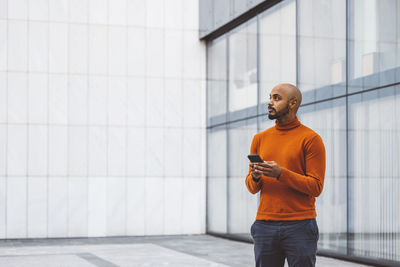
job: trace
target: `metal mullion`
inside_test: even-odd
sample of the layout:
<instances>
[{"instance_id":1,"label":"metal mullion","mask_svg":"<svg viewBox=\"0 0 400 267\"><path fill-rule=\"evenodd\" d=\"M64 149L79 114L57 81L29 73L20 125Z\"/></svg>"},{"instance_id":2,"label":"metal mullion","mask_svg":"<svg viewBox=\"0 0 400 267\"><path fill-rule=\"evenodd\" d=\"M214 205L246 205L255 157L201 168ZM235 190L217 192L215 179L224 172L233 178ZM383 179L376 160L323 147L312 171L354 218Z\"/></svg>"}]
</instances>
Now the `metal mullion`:
<instances>
[{"instance_id":1,"label":"metal mullion","mask_svg":"<svg viewBox=\"0 0 400 267\"><path fill-rule=\"evenodd\" d=\"M208 202L209 195L208 191L209 185L209 172L208 155L209 149L208 145L209 143L208 122L209 121L208 116L208 100L209 80L208 82L209 76L209 72L208 74L209 69L208 62L209 62L208 58L209 50L209 43L206 43L206 49L205 53L206 61L206 92L205 91L206 97L206 106L205 110L206 114L206 129L205 127L206 134L205 132L206 160L205 165L206 179L205 184L206 182L206 188L205 192L206 196L205 195L206 199L205 226L205 232L208 233L209 231L209 221L208 223L209 215L209 200Z\"/></svg>"},{"instance_id":2,"label":"metal mullion","mask_svg":"<svg viewBox=\"0 0 400 267\"><path fill-rule=\"evenodd\" d=\"M349 0L346 0L345 10L346 16L345 28L346 36L346 43L345 41L346 47L346 76L345 74L346 80L346 136L346 255L350 255L350 251L349 246L350 245L349 238L350 223L349 219L350 211L349 204L350 196L349 187L350 183L349 176L350 178L349 171L349 98L348 91L349 56L349 17L350 19L349 12Z\"/></svg>"},{"instance_id":3,"label":"metal mullion","mask_svg":"<svg viewBox=\"0 0 400 267\"><path fill-rule=\"evenodd\" d=\"M260 119L259 112L259 108L261 100L260 97L261 83L260 74L261 64L260 55L261 47L260 28L260 15L257 15L256 19L257 33L256 37L257 39L257 54L256 58L257 62L256 67L257 65L257 114L256 112L257 117L256 118L257 132L261 132L259 120ZM260 191L257 195L257 206L259 206L260 200Z\"/></svg>"},{"instance_id":4,"label":"metal mullion","mask_svg":"<svg viewBox=\"0 0 400 267\"><path fill-rule=\"evenodd\" d=\"M229 63L230 65L229 51L230 48L229 43L230 35L228 32L226 39L226 52L225 50L226 56L226 103L226 129L225 127L226 133L226 202L226 229L227 235L230 231L230 225L229 220L230 222L229 201L230 197L229 186L229 178L230 174L229 167L229 131L228 129L229 125L228 121L229 117L229 83L230 77L229 79L230 68Z\"/></svg>"}]
</instances>

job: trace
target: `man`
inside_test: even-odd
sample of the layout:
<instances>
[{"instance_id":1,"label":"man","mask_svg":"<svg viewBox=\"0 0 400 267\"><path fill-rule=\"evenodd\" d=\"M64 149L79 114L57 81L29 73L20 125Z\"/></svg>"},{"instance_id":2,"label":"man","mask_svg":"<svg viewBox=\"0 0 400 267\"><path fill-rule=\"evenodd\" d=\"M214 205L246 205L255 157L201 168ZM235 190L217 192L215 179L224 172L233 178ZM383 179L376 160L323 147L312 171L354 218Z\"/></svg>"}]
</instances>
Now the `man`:
<instances>
[{"instance_id":1,"label":"man","mask_svg":"<svg viewBox=\"0 0 400 267\"><path fill-rule=\"evenodd\" d=\"M325 149L321 137L311 129L301 124L297 118L296 114L302 99L300 90L291 84L280 84L272 89L268 105L269 119L276 119L275 126L255 135L251 145L251 154L257 154L263 159L264 163L250 163L249 173L246 178L246 185L249 191L254 194L260 191L260 201L256 219L251 228L251 233L254 240L254 247L256 266L284 266L285 257L290 266L315 266L317 246L319 234L316 222L315 199L322 193L325 170Z\"/></svg>"}]
</instances>

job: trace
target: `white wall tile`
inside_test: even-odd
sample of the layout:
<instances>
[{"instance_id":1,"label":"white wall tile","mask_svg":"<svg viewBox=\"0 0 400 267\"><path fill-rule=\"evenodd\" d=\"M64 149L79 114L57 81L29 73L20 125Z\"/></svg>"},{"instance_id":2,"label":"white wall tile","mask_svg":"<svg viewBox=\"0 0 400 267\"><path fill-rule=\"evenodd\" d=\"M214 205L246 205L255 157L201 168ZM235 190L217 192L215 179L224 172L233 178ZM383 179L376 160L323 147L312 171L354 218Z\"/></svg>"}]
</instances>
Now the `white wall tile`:
<instances>
[{"instance_id":1,"label":"white wall tile","mask_svg":"<svg viewBox=\"0 0 400 267\"><path fill-rule=\"evenodd\" d=\"M8 123L27 123L27 77L25 73L8 73L8 90L7 94L8 112Z\"/></svg>"},{"instance_id":2,"label":"white wall tile","mask_svg":"<svg viewBox=\"0 0 400 267\"><path fill-rule=\"evenodd\" d=\"M7 70L7 42L8 38L7 31L7 22L5 21L0 21L0 71L4 71ZM0 9L1 11L1 6Z\"/></svg>"},{"instance_id":3,"label":"white wall tile","mask_svg":"<svg viewBox=\"0 0 400 267\"><path fill-rule=\"evenodd\" d=\"M144 27L146 24L146 1L138 0L127 0L128 20L128 25Z\"/></svg>"},{"instance_id":4,"label":"white wall tile","mask_svg":"<svg viewBox=\"0 0 400 267\"><path fill-rule=\"evenodd\" d=\"M69 18L68 16L69 12L69 0L49 0L49 20L52 21L64 22L68 22Z\"/></svg>"},{"instance_id":5,"label":"white wall tile","mask_svg":"<svg viewBox=\"0 0 400 267\"><path fill-rule=\"evenodd\" d=\"M127 27L109 27L109 44L108 48L109 56L108 68L109 74L114 75L126 75L127 71Z\"/></svg>"},{"instance_id":6,"label":"white wall tile","mask_svg":"<svg viewBox=\"0 0 400 267\"><path fill-rule=\"evenodd\" d=\"M205 228L205 202L204 181L198 177L204 175L205 113L205 82L205 46L198 41L197 24L198 5L192 0L116 0L71 0L18 0L8 1L0 0L0 8L5 6L7 10L0 10L0 20L10 14L15 19L29 19L34 21L0 21L0 97L3 101L0 123L50 123L50 126L0 126L0 199L13 190L1 191L1 184L5 185L6 178L1 179L7 168L9 174L23 176L29 174L39 176L25 182L25 211L23 215L24 235L31 237L49 237L202 233ZM0 221L0 238L5 235L6 223ZM36 73L25 74L27 70L52 73L51 75ZM183 177L191 177L184 187ZM50 178L44 177L48 171ZM23 71L18 74L11 71Z\"/></svg>"},{"instance_id":7,"label":"white wall tile","mask_svg":"<svg viewBox=\"0 0 400 267\"><path fill-rule=\"evenodd\" d=\"M47 153L48 143L48 126L29 125L28 132L29 136L28 137L28 175L38 175L47 176L47 157L48 151Z\"/></svg>"},{"instance_id":8,"label":"white wall tile","mask_svg":"<svg viewBox=\"0 0 400 267\"><path fill-rule=\"evenodd\" d=\"M204 144L202 142L202 136L201 134L203 130L201 129L184 129L183 138L183 164L184 168L183 169L183 173L184 177L202 177L202 162L204 159L201 148Z\"/></svg>"},{"instance_id":9,"label":"white wall tile","mask_svg":"<svg viewBox=\"0 0 400 267\"><path fill-rule=\"evenodd\" d=\"M127 230L126 234L129 236L133 235L140 236L145 235L145 206L143 202L145 198L145 178L127 178L127 219L126 217L127 224Z\"/></svg>"},{"instance_id":10,"label":"white wall tile","mask_svg":"<svg viewBox=\"0 0 400 267\"><path fill-rule=\"evenodd\" d=\"M168 177L181 177L183 173L182 170L182 148L183 130L174 128L164 128L165 136L164 143L165 147L164 162L165 169L163 174Z\"/></svg>"},{"instance_id":11,"label":"white wall tile","mask_svg":"<svg viewBox=\"0 0 400 267\"><path fill-rule=\"evenodd\" d=\"M152 28L157 27L155 28L160 28L164 27L164 0L147 0L146 3L146 26Z\"/></svg>"},{"instance_id":12,"label":"white wall tile","mask_svg":"<svg viewBox=\"0 0 400 267\"><path fill-rule=\"evenodd\" d=\"M87 97L88 99L87 92L87 76L79 75L70 75L69 78L69 86L68 91L69 95L68 100L69 107L68 108L68 115L69 113L68 119L70 124L74 124L85 125L87 124L88 102Z\"/></svg>"},{"instance_id":13,"label":"white wall tile","mask_svg":"<svg viewBox=\"0 0 400 267\"><path fill-rule=\"evenodd\" d=\"M182 233L185 234L194 233L201 234L205 232L205 178L184 178L183 193L184 191L182 214L183 214L182 219L183 229ZM194 187L198 190L193 190Z\"/></svg>"},{"instance_id":14,"label":"white wall tile","mask_svg":"<svg viewBox=\"0 0 400 267\"><path fill-rule=\"evenodd\" d=\"M174 30L166 30L165 33L165 77L181 78L183 73L183 67L182 69L183 63L182 53L183 45L183 36L182 31Z\"/></svg>"},{"instance_id":15,"label":"white wall tile","mask_svg":"<svg viewBox=\"0 0 400 267\"><path fill-rule=\"evenodd\" d=\"M29 22L29 38L28 55L29 71L35 71L48 72L48 46L49 40L48 36L49 28L48 23L38 22Z\"/></svg>"},{"instance_id":16,"label":"white wall tile","mask_svg":"<svg viewBox=\"0 0 400 267\"><path fill-rule=\"evenodd\" d=\"M108 177L107 184L107 236L118 236L127 234L126 233L126 177Z\"/></svg>"},{"instance_id":17,"label":"white wall tile","mask_svg":"<svg viewBox=\"0 0 400 267\"><path fill-rule=\"evenodd\" d=\"M59 23L50 23L49 26L49 71L53 73L68 73L68 25Z\"/></svg>"},{"instance_id":18,"label":"white wall tile","mask_svg":"<svg viewBox=\"0 0 400 267\"><path fill-rule=\"evenodd\" d=\"M87 127L81 126L76 126L74 127L69 127L68 130L69 137L68 140L68 169L69 167L68 174L71 176L86 176L87 174Z\"/></svg>"},{"instance_id":19,"label":"white wall tile","mask_svg":"<svg viewBox=\"0 0 400 267\"><path fill-rule=\"evenodd\" d=\"M199 5L198 0L184 0L183 3L183 25L184 29L195 30L196 32L199 28Z\"/></svg>"},{"instance_id":20,"label":"white wall tile","mask_svg":"<svg viewBox=\"0 0 400 267\"><path fill-rule=\"evenodd\" d=\"M7 149L7 142L8 144L7 135L7 126L5 125L1 125L0 123L0 177L1 177L6 175L6 171Z\"/></svg>"},{"instance_id":21,"label":"white wall tile","mask_svg":"<svg viewBox=\"0 0 400 267\"><path fill-rule=\"evenodd\" d=\"M107 159L108 166L108 176L126 176L126 129L123 127L108 127L108 161Z\"/></svg>"},{"instance_id":22,"label":"white wall tile","mask_svg":"<svg viewBox=\"0 0 400 267\"><path fill-rule=\"evenodd\" d=\"M6 216L6 201L7 195L6 179L8 179L4 176L0 176L0 237L1 239L5 239L6 237L6 227L7 223Z\"/></svg>"},{"instance_id":23,"label":"white wall tile","mask_svg":"<svg viewBox=\"0 0 400 267\"><path fill-rule=\"evenodd\" d=\"M47 177L30 177L27 179L28 187L28 212L27 210L28 218L28 234L27 232L28 238L47 238Z\"/></svg>"},{"instance_id":24,"label":"white wall tile","mask_svg":"<svg viewBox=\"0 0 400 267\"><path fill-rule=\"evenodd\" d=\"M182 29L183 25L183 2L185 2L188 0L167 0L165 4L165 23L164 21L165 28L170 29Z\"/></svg>"},{"instance_id":25,"label":"white wall tile","mask_svg":"<svg viewBox=\"0 0 400 267\"><path fill-rule=\"evenodd\" d=\"M39 20L44 21L48 20L49 16L49 1L47 0L30 0L28 1L29 7L29 12L28 17L29 15L29 20Z\"/></svg>"},{"instance_id":26,"label":"white wall tile","mask_svg":"<svg viewBox=\"0 0 400 267\"><path fill-rule=\"evenodd\" d=\"M88 92L89 100L89 112L88 110L89 124L92 125L107 125L108 115L108 86L108 82L107 77L97 76L90 76L89 79L89 94Z\"/></svg>"},{"instance_id":27,"label":"white wall tile","mask_svg":"<svg viewBox=\"0 0 400 267\"><path fill-rule=\"evenodd\" d=\"M108 53L108 44L107 40L108 36L108 31L107 26L100 26L91 25L89 28L89 74L107 74L108 68L108 61L107 57Z\"/></svg>"},{"instance_id":28,"label":"white wall tile","mask_svg":"<svg viewBox=\"0 0 400 267\"><path fill-rule=\"evenodd\" d=\"M107 220L106 222L107 215L106 211L107 203L107 177L89 177L88 180L88 227L88 236L92 237L105 236L107 235Z\"/></svg>"},{"instance_id":29,"label":"white wall tile","mask_svg":"<svg viewBox=\"0 0 400 267\"><path fill-rule=\"evenodd\" d=\"M27 171L27 126L23 125L8 125L7 152L7 175L26 175Z\"/></svg>"},{"instance_id":30,"label":"white wall tile","mask_svg":"<svg viewBox=\"0 0 400 267\"><path fill-rule=\"evenodd\" d=\"M147 76L154 77L164 77L164 31L160 29L147 29L146 34L146 49L147 47L146 56L146 72Z\"/></svg>"},{"instance_id":31,"label":"white wall tile","mask_svg":"<svg viewBox=\"0 0 400 267\"><path fill-rule=\"evenodd\" d=\"M30 73L28 77L29 77L28 93L28 119L29 123L39 123L43 124L47 123L48 119L48 76L47 74L35 73Z\"/></svg>"},{"instance_id":32,"label":"white wall tile","mask_svg":"<svg viewBox=\"0 0 400 267\"><path fill-rule=\"evenodd\" d=\"M68 188L68 177L50 177L48 181L48 237L68 237Z\"/></svg>"},{"instance_id":33,"label":"white wall tile","mask_svg":"<svg viewBox=\"0 0 400 267\"><path fill-rule=\"evenodd\" d=\"M113 125L126 125L127 111L127 105L126 101L127 95L127 82L126 78L118 77L110 77L108 81L109 81L108 88L108 124Z\"/></svg>"},{"instance_id":34,"label":"white wall tile","mask_svg":"<svg viewBox=\"0 0 400 267\"><path fill-rule=\"evenodd\" d=\"M66 125L68 122L68 82L67 75L49 75L48 101L49 108L48 117L50 124L61 124Z\"/></svg>"},{"instance_id":35,"label":"white wall tile","mask_svg":"<svg viewBox=\"0 0 400 267\"><path fill-rule=\"evenodd\" d=\"M107 174L107 127L89 127L88 152L88 168L89 176L106 176Z\"/></svg>"},{"instance_id":36,"label":"white wall tile","mask_svg":"<svg viewBox=\"0 0 400 267\"><path fill-rule=\"evenodd\" d=\"M183 67L184 73L183 71L184 78L205 79L205 45L203 42L199 42L198 37L198 31L185 31L183 37L184 41L183 54Z\"/></svg>"},{"instance_id":37,"label":"white wall tile","mask_svg":"<svg viewBox=\"0 0 400 267\"><path fill-rule=\"evenodd\" d=\"M49 158L48 167L50 176L58 176L67 175L68 157L68 130L67 126L49 126Z\"/></svg>"},{"instance_id":38,"label":"white wall tile","mask_svg":"<svg viewBox=\"0 0 400 267\"><path fill-rule=\"evenodd\" d=\"M145 155L146 161L145 160L146 172L146 176L162 176L164 173L164 163L165 165L164 156L164 128L147 128L146 133L146 151Z\"/></svg>"},{"instance_id":39,"label":"white wall tile","mask_svg":"<svg viewBox=\"0 0 400 267\"><path fill-rule=\"evenodd\" d=\"M146 140L145 132L145 128L133 127L129 127L127 135L127 176L134 176L145 177L145 165L146 155L145 138Z\"/></svg>"},{"instance_id":40,"label":"white wall tile","mask_svg":"<svg viewBox=\"0 0 400 267\"><path fill-rule=\"evenodd\" d=\"M166 79L164 84L165 86L165 94L164 101L165 99L164 116L165 127L182 127L183 117L183 104L184 106L182 91L182 81L175 79Z\"/></svg>"},{"instance_id":41,"label":"white wall tile","mask_svg":"<svg viewBox=\"0 0 400 267\"><path fill-rule=\"evenodd\" d=\"M78 73L80 74L87 73L88 67L88 25L82 25L70 24L69 29L69 71L72 73Z\"/></svg>"},{"instance_id":42,"label":"white wall tile","mask_svg":"<svg viewBox=\"0 0 400 267\"><path fill-rule=\"evenodd\" d=\"M135 78L131 77L133 78L128 78L127 101L127 124L137 126L145 126L146 99L146 87L144 78Z\"/></svg>"},{"instance_id":43,"label":"white wall tile","mask_svg":"<svg viewBox=\"0 0 400 267\"><path fill-rule=\"evenodd\" d=\"M68 236L71 237L88 236L88 221L87 217L88 211L88 181L87 177L69 177L68 181L69 185L68 186L69 190L68 199Z\"/></svg>"},{"instance_id":44,"label":"white wall tile","mask_svg":"<svg viewBox=\"0 0 400 267\"><path fill-rule=\"evenodd\" d=\"M203 111L201 104L202 93L201 82L200 80L185 80L183 83L183 125L186 127L205 127L201 123L202 116L201 112Z\"/></svg>"},{"instance_id":45,"label":"white wall tile","mask_svg":"<svg viewBox=\"0 0 400 267\"><path fill-rule=\"evenodd\" d=\"M27 22L21 21L8 21L8 52L8 56L7 60L8 64L8 70L23 71L27 71L27 56L28 48L27 44L28 39L27 28Z\"/></svg>"},{"instance_id":46,"label":"white wall tile","mask_svg":"<svg viewBox=\"0 0 400 267\"><path fill-rule=\"evenodd\" d=\"M162 127L164 124L164 84L162 79L147 79L146 84L146 125L152 127Z\"/></svg>"},{"instance_id":47,"label":"white wall tile","mask_svg":"<svg viewBox=\"0 0 400 267\"><path fill-rule=\"evenodd\" d=\"M11 0L13 1L8 1L8 18L11 19L19 19L26 20L28 16L28 0Z\"/></svg>"},{"instance_id":48,"label":"white wall tile","mask_svg":"<svg viewBox=\"0 0 400 267\"><path fill-rule=\"evenodd\" d=\"M7 177L7 199L6 201L7 205L7 238L27 238L27 192L27 178L18 176L16 177Z\"/></svg>"},{"instance_id":49,"label":"white wall tile","mask_svg":"<svg viewBox=\"0 0 400 267\"><path fill-rule=\"evenodd\" d=\"M164 216L165 230L164 234L171 235L178 234L182 234L182 223L183 201L184 203L183 194L184 196L183 187L183 178L166 178L165 181L165 203L164 201L165 211Z\"/></svg>"},{"instance_id":50,"label":"white wall tile","mask_svg":"<svg viewBox=\"0 0 400 267\"><path fill-rule=\"evenodd\" d=\"M112 0L114 1L109 1L109 24L114 25L126 25L127 23L127 0Z\"/></svg>"},{"instance_id":51,"label":"white wall tile","mask_svg":"<svg viewBox=\"0 0 400 267\"><path fill-rule=\"evenodd\" d=\"M7 18L8 8L8 0L0 0L0 19L5 19Z\"/></svg>"},{"instance_id":52,"label":"white wall tile","mask_svg":"<svg viewBox=\"0 0 400 267\"><path fill-rule=\"evenodd\" d=\"M146 52L147 54L146 47L146 29L142 28L134 28L128 27L128 47L127 51L128 65L128 75L144 76L146 73Z\"/></svg>"},{"instance_id":53,"label":"white wall tile","mask_svg":"<svg viewBox=\"0 0 400 267\"><path fill-rule=\"evenodd\" d=\"M164 199L164 178L160 177L147 177L145 180L145 218L146 222L145 227L145 235L159 235L164 234Z\"/></svg>"},{"instance_id":54,"label":"white wall tile","mask_svg":"<svg viewBox=\"0 0 400 267\"><path fill-rule=\"evenodd\" d=\"M4 72L0 72L0 123L6 123L7 121L7 74Z\"/></svg>"},{"instance_id":55,"label":"white wall tile","mask_svg":"<svg viewBox=\"0 0 400 267\"><path fill-rule=\"evenodd\" d=\"M73 23L87 23L88 21L88 0L70 0L69 9L69 21Z\"/></svg>"},{"instance_id":56,"label":"white wall tile","mask_svg":"<svg viewBox=\"0 0 400 267\"><path fill-rule=\"evenodd\" d=\"M107 21L108 15L108 0L89 0L89 23L94 24L104 24L104 25L108 24L108 19Z\"/></svg>"}]
</instances>

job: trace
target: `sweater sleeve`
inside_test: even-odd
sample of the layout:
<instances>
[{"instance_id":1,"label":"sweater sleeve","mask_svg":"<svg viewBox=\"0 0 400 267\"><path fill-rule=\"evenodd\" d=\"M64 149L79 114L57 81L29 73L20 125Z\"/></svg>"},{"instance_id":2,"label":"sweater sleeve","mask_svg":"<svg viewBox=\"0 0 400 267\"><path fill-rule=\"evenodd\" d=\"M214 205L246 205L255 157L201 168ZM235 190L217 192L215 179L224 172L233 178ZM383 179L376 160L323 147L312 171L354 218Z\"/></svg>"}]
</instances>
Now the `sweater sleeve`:
<instances>
[{"instance_id":1,"label":"sweater sleeve","mask_svg":"<svg viewBox=\"0 0 400 267\"><path fill-rule=\"evenodd\" d=\"M302 175L289 170L286 168L282 167L282 171L280 176L279 181L287 185L296 190L306 194L313 197L317 197L321 194L323 187L325 171L325 148L321 138L318 134L305 146L305 159L306 175Z\"/></svg>"},{"instance_id":2,"label":"sweater sleeve","mask_svg":"<svg viewBox=\"0 0 400 267\"><path fill-rule=\"evenodd\" d=\"M250 193L255 194L259 191L260 191L262 184L262 179L260 178L261 179L257 182L255 182L252 178L251 172L251 168L249 166L249 170L245 181L247 188ZM254 136L252 142L250 150L250 154L257 154L258 152L258 140L257 136Z\"/></svg>"}]
</instances>

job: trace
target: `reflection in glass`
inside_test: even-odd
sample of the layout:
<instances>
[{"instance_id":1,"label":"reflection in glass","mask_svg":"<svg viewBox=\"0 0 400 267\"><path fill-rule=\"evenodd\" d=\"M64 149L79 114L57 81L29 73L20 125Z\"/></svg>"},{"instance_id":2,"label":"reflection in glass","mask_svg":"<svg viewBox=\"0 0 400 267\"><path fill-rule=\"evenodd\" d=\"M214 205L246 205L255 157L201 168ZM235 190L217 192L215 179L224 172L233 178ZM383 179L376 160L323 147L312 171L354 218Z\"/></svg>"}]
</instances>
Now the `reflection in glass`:
<instances>
[{"instance_id":1,"label":"reflection in glass","mask_svg":"<svg viewBox=\"0 0 400 267\"><path fill-rule=\"evenodd\" d=\"M351 251L356 255L400 261L400 221L400 169L399 165L400 153L400 88L389 87L383 89L356 95L349 97L349 187L349 226Z\"/></svg>"},{"instance_id":2,"label":"reflection in glass","mask_svg":"<svg viewBox=\"0 0 400 267\"><path fill-rule=\"evenodd\" d=\"M223 115L223 117L226 113L227 79L226 75L227 71L226 54L226 38L227 37L223 36L218 39L214 40L210 42L207 48L208 61L208 71L207 82L208 98L207 102L208 112L208 121L210 125L212 122L211 118ZM224 122L224 120L216 122Z\"/></svg>"},{"instance_id":3,"label":"reflection in glass","mask_svg":"<svg viewBox=\"0 0 400 267\"><path fill-rule=\"evenodd\" d=\"M259 16L260 32L260 96L259 103L266 103L269 98L269 93L276 84L283 83L289 83L296 84L296 1L291 0L280 3L269 9ZM260 114L265 112L264 107L261 107Z\"/></svg>"},{"instance_id":4,"label":"reflection in glass","mask_svg":"<svg viewBox=\"0 0 400 267\"><path fill-rule=\"evenodd\" d=\"M257 25L256 20L253 19L233 32L229 37L229 111L231 112L257 105Z\"/></svg>"},{"instance_id":5,"label":"reflection in glass","mask_svg":"<svg viewBox=\"0 0 400 267\"><path fill-rule=\"evenodd\" d=\"M228 137L229 142L228 145L229 152L228 161L228 191L228 205L229 209L228 214L228 232L232 234L240 234L248 236L251 225L254 221L256 216L258 205L257 195L250 194L245 185L245 179L247 175L249 166L247 157L253 137L257 132L257 122L254 118L249 120L238 123L229 124Z\"/></svg>"},{"instance_id":6,"label":"reflection in glass","mask_svg":"<svg viewBox=\"0 0 400 267\"><path fill-rule=\"evenodd\" d=\"M298 85L304 94L303 99L303 104L317 100L324 99L345 94L346 90L345 86L346 78L346 0L297 0L298 10L298 51Z\"/></svg>"},{"instance_id":7,"label":"reflection in glass","mask_svg":"<svg viewBox=\"0 0 400 267\"><path fill-rule=\"evenodd\" d=\"M208 178L207 183L207 197L208 217L207 215L208 232L227 233L227 135L225 126L222 127L219 127L208 130L208 139L207 162L208 167L207 174Z\"/></svg>"},{"instance_id":8,"label":"reflection in glass","mask_svg":"<svg viewBox=\"0 0 400 267\"><path fill-rule=\"evenodd\" d=\"M349 92L353 92L393 83L399 79L400 55L400 0L350 0L349 5L350 18L349 25Z\"/></svg>"}]
</instances>

